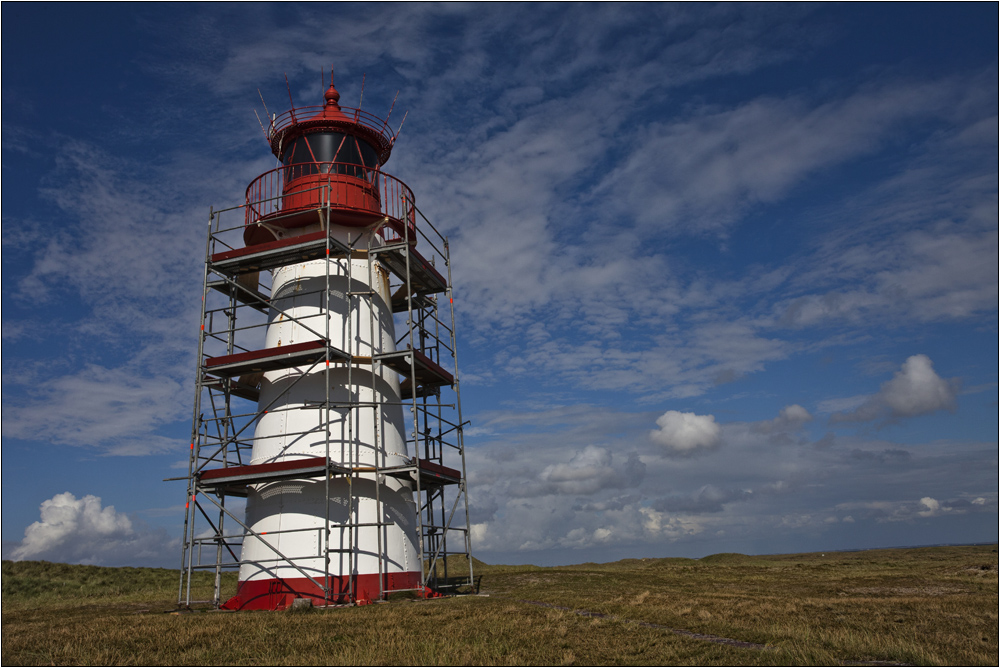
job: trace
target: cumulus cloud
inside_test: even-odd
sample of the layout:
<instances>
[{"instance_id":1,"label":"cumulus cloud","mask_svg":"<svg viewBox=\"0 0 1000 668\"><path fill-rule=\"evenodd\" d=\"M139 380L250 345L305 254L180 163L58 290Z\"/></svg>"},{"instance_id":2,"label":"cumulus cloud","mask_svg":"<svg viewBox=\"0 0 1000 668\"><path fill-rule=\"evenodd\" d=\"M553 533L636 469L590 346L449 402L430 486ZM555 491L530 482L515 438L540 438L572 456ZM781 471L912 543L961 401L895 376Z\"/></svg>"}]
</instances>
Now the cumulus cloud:
<instances>
[{"instance_id":1,"label":"cumulus cloud","mask_svg":"<svg viewBox=\"0 0 1000 668\"><path fill-rule=\"evenodd\" d=\"M128 517L117 513L112 505L101 509L101 499L89 494L78 500L70 491L56 496L41 503L41 520L27 527L21 546L14 550L13 557L17 560L44 555L75 542L71 549L77 549L80 543L120 539L133 533L132 525Z\"/></svg>"},{"instance_id":2,"label":"cumulus cloud","mask_svg":"<svg viewBox=\"0 0 1000 668\"><path fill-rule=\"evenodd\" d=\"M918 512L918 515L925 517L932 516L938 513L941 509L941 503L930 497L924 497L920 499L920 503L926 510Z\"/></svg>"},{"instance_id":3,"label":"cumulus cloud","mask_svg":"<svg viewBox=\"0 0 1000 668\"><path fill-rule=\"evenodd\" d=\"M783 408L777 417L771 420L762 421L754 424L752 428L755 432L769 434L790 431L797 429L806 423L813 420L813 417L808 410L797 404L792 404Z\"/></svg>"},{"instance_id":4,"label":"cumulus cloud","mask_svg":"<svg viewBox=\"0 0 1000 668\"><path fill-rule=\"evenodd\" d=\"M908 358L890 381L883 383L879 392L865 400L856 410L846 413L835 414L831 418L832 422L868 421L880 419L891 420L928 414L941 410L954 410L958 383L957 379L945 380L934 371L933 364L928 355L918 354Z\"/></svg>"},{"instance_id":5,"label":"cumulus cloud","mask_svg":"<svg viewBox=\"0 0 1000 668\"><path fill-rule=\"evenodd\" d=\"M591 445L574 455L568 463L559 463L546 466L540 474L540 479L548 485L549 491L557 493L582 495L594 493L602 489L626 486L630 481L635 484L640 483L646 469L636 454L630 455L625 465L619 468L613 467L613 454L607 449Z\"/></svg>"},{"instance_id":6,"label":"cumulus cloud","mask_svg":"<svg viewBox=\"0 0 1000 668\"><path fill-rule=\"evenodd\" d=\"M651 508L641 508L640 512L643 519L643 527L645 531L654 536L661 537L674 540L686 536L696 535L705 530L700 523L686 518L672 517L664 513Z\"/></svg>"},{"instance_id":7,"label":"cumulus cloud","mask_svg":"<svg viewBox=\"0 0 1000 668\"><path fill-rule=\"evenodd\" d=\"M916 355L909 357L892 380L882 386L880 396L895 417L907 417L925 414L945 409L954 409L955 395L954 383L950 383L937 375L929 357L925 355Z\"/></svg>"},{"instance_id":8,"label":"cumulus cloud","mask_svg":"<svg viewBox=\"0 0 1000 668\"><path fill-rule=\"evenodd\" d=\"M68 491L43 501L40 507L41 519L26 528L24 539L10 553L13 560L40 559L63 562L108 565L121 565L139 563L146 565L172 561L179 545L162 531L150 531L135 525L129 517L116 511L113 506L102 507L101 497L86 495L79 499Z\"/></svg>"},{"instance_id":9,"label":"cumulus cloud","mask_svg":"<svg viewBox=\"0 0 1000 668\"><path fill-rule=\"evenodd\" d=\"M659 428L649 432L650 439L662 446L671 454L688 455L717 447L721 441L721 427L716 423L713 415L699 415L670 410L655 420Z\"/></svg>"}]
</instances>

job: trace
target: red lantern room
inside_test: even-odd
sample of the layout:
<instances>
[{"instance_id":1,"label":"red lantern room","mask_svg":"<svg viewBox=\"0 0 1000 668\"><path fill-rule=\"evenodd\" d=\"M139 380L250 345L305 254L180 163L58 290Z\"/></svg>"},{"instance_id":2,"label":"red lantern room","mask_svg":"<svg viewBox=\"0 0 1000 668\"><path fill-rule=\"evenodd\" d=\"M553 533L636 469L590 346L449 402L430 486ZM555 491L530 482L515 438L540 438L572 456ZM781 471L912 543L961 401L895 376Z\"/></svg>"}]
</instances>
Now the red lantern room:
<instances>
[{"instance_id":1,"label":"red lantern room","mask_svg":"<svg viewBox=\"0 0 1000 668\"><path fill-rule=\"evenodd\" d=\"M388 127L388 121L360 109L339 106L340 95L332 81L324 96L323 106L294 107L271 120L266 133L272 152L283 165L261 175L246 190L246 227L243 240L250 246L303 234L307 226L330 224L349 227L389 226L383 233L391 239L408 237L411 244L416 243L413 193L405 184L381 170L389 158L396 136Z\"/></svg>"}]
</instances>

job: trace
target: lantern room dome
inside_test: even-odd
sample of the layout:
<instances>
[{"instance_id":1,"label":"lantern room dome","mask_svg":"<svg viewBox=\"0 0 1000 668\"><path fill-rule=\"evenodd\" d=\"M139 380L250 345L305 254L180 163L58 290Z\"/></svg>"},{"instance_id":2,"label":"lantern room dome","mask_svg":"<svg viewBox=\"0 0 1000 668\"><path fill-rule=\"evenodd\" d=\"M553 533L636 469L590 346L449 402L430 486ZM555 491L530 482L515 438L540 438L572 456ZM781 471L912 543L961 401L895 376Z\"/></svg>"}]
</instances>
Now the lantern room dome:
<instances>
[{"instance_id":1,"label":"lantern room dome","mask_svg":"<svg viewBox=\"0 0 1000 668\"><path fill-rule=\"evenodd\" d=\"M388 125L388 121L360 109L339 106L340 94L331 82L324 94L324 104L311 106L293 108L273 120L268 133L268 137L272 153L281 161L285 161L285 153L298 137L314 133L333 132L351 135L370 145L376 154L380 166L389 159L395 138Z\"/></svg>"},{"instance_id":2,"label":"lantern room dome","mask_svg":"<svg viewBox=\"0 0 1000 668\"><path fill-rule=\"evenodd\" d=\"M415 241L415 211L413 193L404 183L382 170L389 156L396 136L389 130L388 121L363 110L340 106L340 94L331 82L323 94L323 105L295 107L272 119L266 134L272 152L281 165L259 176L247 188L244 240L247 245L262 244L305 233L312 226L329 224L349 228L385 225L384 236Z\"/></svg>"}]
</instances>

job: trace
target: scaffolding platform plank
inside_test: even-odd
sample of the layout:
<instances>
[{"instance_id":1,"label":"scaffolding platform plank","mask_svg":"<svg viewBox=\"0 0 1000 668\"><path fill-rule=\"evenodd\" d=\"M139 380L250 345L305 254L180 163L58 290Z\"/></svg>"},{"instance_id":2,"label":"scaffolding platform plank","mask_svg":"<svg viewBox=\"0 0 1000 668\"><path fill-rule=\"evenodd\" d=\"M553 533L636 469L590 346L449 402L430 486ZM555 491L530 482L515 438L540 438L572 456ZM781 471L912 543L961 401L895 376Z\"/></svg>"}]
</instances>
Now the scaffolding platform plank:
<instances>
[{"instance_id":1,"label":"scaffolding platform plank","mask_svg":"<svg viewBox=\"0 0 1000 668\"><path fill-rule=\"evenodd\" d=\"M421 487L457 484L461 482L462 476L459 470L447 467L425 459L411 458L411 465L379 469L379 472L398 478L416 482L416 472L419 468Z\"/></svg>"},{"instance_id":2,"label":"scaffolding platform plank","mask_svg":"<svg viewBox=\"0 0 1000 668\"><path fill-rule=\"evenodd\" d=\"M422 353L408 348L404 350L391 353L385 353L376 355L372 358L381 362L409 380L411 373L411 355L412 357L416 383L421 386L441 386L454 384L454 377L449 372Z\"/></svg>"},{"instance_id":3,"label":"scaffolding platform plank","mask_svg":"<svg viewBox=\"0 0 1000 668\"><path fill-rule=\"evenodd\" d=\"M213 254L209 263L212 270L223 274L234 275L270 269L291 264L324 258L326 253L327 234L324 230L313 233ZM331 237L329 241L332 254L340 256L348 255L350 251L345 245Z\"/></svg>"},{"instance_id":4,"label":"scaffolding platform plank","mask_svg":"<svg viewBox=\"0 0 1000 668\"><path fill-rule=\"evenodd\" d=\"M415 396L410 381L408 378L402 381L400 385L400 398L404 401L414 398L421 398L435 396L439 396L440 392L440 386L434 385L417 385Z\"/></svg>"},{"instance_id":5,"label":"scaffolding platform plank","mask_svg":"<svg viewBox=\"0 0 1000 668\"><path fill-rule=\"evenodd\" d=\"M202 490L220 491L226 494L236 496L247 496L247 485L284 480L321 477L330 472L341 474L349 473L350 469L328 462L325 457L312 457L302 459L255 465L234 466L216 469L204 470L198 474L199 486Z\"/></svg>"},{"instance_id":6,"label":"scaffolding platform plank","mask_svg":"<svg viewBox=\"0 0 1000 668\"><path fill-rule=\"evenodd\" d=\"M415 294L422 295L446 292L448 285L447 280L424 258L412 246L409 250L410 262L410 284ZM406 283L407 279L406 273L407 265L406 256L407 252L406 243L398 243L371 249L372 254L376 255L399 279Z\"/></svg>"},{"instance_id":7,"label":"scaffolding platform plank","mask_svg":"<svg viewBox=\"0 0 1000 668\"><path fill-rule=\"evenodd\" d=\"M330 362L336 359L347 360L351 357L345 352L328 346L322 339L308 342L239 353L205 359L204 370L209 374L220 377L230 377L313 364L326 358L329 350Z\"/></svg>"},{"instance_id":8,"label":"scaffolding platform plank","mask_svg":"<svg viewBox=\"0 0 1000 668\"><path fill-rule=\"evenodd\" d=\"M426 480L434 484L457 484L461 482L462 476L461 471L438 464L432 461L422 459L418 459L418 463L422 483Z\"/></svg>"},{"instance_id":9,"label":"scaffolding platform plank","mask_svg":"<svg viewBox=\"0 0 1000 668\"><path fill-rule=\"evenodd\" d=\"M406 288L404 284L391 295L391 307L393 313L401 313L409 311L406 295ZM414 294L412 300L414 310L421 309L433 309L436 305L433 299L425 295Z\"/></svg>"},{"instance_id":10,"label":"scaffolding platform plank","mask_svg":"<svg viewBox=\"0 0 1000 668\"><path fill-rule=\"evenodd\" d=\"M234 296L240 302L263 313L267 314L269 307L269 301L268 297L259 291L245 286L238 287L226 280L213 280L208 282L208 287L222 293L227 296Z\"/></svg>"},{"instance_id":11,"label":"scaffolding platform plank","mask_svg":"<svg viewBox=\"0 0 1000 668\"><path fill-rule=\"evenodd\" d=\"M253 402L258 402L260 394L259 386L253 386L235 379L231 377L229 388L230 394ZM224 379L220 378L208 378L203 383L204 386L221 392L225 391Z\"/></svg>"}]
</instances>

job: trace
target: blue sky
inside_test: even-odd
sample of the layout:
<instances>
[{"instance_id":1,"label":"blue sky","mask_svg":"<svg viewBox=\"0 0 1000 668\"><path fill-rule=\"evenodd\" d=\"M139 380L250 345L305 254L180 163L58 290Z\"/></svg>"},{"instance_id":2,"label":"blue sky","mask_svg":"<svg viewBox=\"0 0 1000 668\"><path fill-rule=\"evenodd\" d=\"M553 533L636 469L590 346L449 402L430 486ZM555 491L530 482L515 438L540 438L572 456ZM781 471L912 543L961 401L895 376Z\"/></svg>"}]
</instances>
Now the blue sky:
<instances>
[{"instance_id":1,"label":"blue sky","mask_svg":"<svg viewBox=\"0 0 1000 668\"><path fill-rule=\"evenodd\" d=\"M343 103L356 106L365 74L364 109L384 115L399 90L393 120L409 114L386 170L411 186L422 211L452 238L474 536L476 555L490 562L550 564L725 552L766 553L997 540L997 218L997 7L994 3L805 5L64 5L4 4L2 102L3 554L9 556L118 565L178 565L184 485L160 481L186 470L207 210L240 203L247 183L274 166L253 111L286 109L285 73L296 105L321 103L321 70L333 64Z\"/></svg>"}]
</instances>

